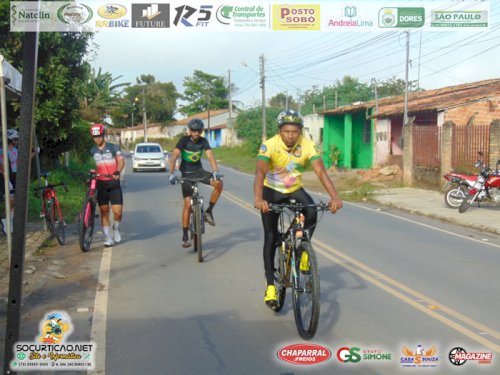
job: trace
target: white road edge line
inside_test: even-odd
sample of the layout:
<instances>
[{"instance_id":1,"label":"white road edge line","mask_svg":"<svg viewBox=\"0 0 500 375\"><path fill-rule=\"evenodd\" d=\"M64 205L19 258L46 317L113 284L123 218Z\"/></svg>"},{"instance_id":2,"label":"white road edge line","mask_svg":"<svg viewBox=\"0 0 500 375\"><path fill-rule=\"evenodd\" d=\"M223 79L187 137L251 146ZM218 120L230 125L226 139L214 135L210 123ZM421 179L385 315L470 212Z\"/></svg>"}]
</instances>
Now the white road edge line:
<instances>
[{"instance_id":1,"label":"white road edge line","mask_svg":"<svg viewBox=\"0 0 500 375\"><path fill-rule=\"evenodd\" d=\"M96 344L96 353L95 366L93 370L86 373L90 374L105 374L106 348L107 311L108 307L108 296L110 276L110 271L112 255L112 247L104 248L99 271L94 307L90 340Z\"/></svg>"}]
</instances>

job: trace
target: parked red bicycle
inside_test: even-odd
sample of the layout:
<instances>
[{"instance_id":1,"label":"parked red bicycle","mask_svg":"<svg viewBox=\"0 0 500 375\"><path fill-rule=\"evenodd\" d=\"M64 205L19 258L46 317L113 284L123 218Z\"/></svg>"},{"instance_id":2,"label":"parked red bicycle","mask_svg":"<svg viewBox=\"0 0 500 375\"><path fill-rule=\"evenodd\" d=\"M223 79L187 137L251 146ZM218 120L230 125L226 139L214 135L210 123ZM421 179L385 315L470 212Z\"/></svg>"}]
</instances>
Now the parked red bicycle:
<instances>
[{"instance_id":1,"label":"parked red bicycle","mask_svg":"<svg viewBox=\"0 0 500 375\"><path fill-rule=\"evenodd\" d=\"M113 177L109 174L99 174L94 170L90 170L88 173L89 178L87 182L88 184L88 188L82 208L79 215L79 244L82 252L89 252L92 241L95 227L95 223L97 200L97 194L96 185L97 177L103 176L104 177ZM72 173L76 175L84 176L84 173Z\"/></svg>"},{"instance_id":2,"label":"parked red bicycle","mask_svg":"<svg viewBox=\"0 0 500 375\"><path fill-rule=\"evenodd\" d=\"M66 239L65 228L66 226L56 192L56 187L62 186L68 193L68 189L64 181L57 184L49 184L48 179L49 173L44 171L41 175L45 185L34 189L35 196L41 198L42 202L40 217L45 220L47 227L51 233L52 236L56 238L59 244L64 245ZM43 193L40 195L40 190Z\"/></svg>"}]
</instances>

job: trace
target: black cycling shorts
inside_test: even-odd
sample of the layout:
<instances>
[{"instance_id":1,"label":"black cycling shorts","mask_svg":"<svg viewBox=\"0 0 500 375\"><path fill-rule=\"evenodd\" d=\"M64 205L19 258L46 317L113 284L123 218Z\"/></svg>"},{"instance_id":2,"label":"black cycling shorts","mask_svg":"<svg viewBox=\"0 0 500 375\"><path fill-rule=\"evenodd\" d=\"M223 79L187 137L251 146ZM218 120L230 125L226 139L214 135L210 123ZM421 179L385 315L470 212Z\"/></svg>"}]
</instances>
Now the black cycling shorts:
<instances>
[{"instance_id":1,"label":"black cycling shorts","mask_svg":"<svg viewBox=\"0 0 500 375\"><path fill-rule=\"evenodd\" d=\"M99 206L111 204L112 205L123 205L123 197L122 192L121 185L119 180L112 180L108 181L96 180L97 198L97 202Z\"/></svg>"},{"instance_id":2,"label":"black cycling shorts","mask_svg":"<svg viewBox=\"0 0 500 375\"><path fill-rule=\"evenodd\" d=\"M210 185L210 181L212 180L213 176L213 174L205 170L201 169L200 170L193 172L186 172L182 173L182 178L202 178L203 180L201 181L203 184ZM188 181L184 181L182 184L182 194L184 198L193 196L192 195L192 188L194 184L192 182Z\"/></svg>"}]
</instances>

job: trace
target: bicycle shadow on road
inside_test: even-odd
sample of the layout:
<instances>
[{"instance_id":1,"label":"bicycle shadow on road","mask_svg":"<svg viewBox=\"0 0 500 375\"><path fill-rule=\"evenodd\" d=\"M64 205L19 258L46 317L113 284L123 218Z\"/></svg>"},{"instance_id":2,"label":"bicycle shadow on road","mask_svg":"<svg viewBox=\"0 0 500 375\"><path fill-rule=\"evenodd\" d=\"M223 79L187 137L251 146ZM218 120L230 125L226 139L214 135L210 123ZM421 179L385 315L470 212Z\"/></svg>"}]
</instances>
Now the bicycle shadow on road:
<instances>
[{"instance_id":1,"label":"bicycle shadow on road","mask_svg":"<svg viewBox=\"0 0 500 375\"><path fill-rule=\"evenodd\" d=\"M226 233L222 233L218 234L216 238L212 238L203 243L203 254L204 262L209 262L214 260L220 257L230 250L237 250L236 247L241 244L247 242L251 242L255 241L255 234L247 228L244 228L235 232Z\"/></svg>"},{"instance_id":2,"label":"bicycle shadow on road","mask_svg":"<svg viewBox=\"0 0 500 375\"><path fill-rule=\"evenodd\" d=\"M339 290L356 290L365 289L367 286L366 282L360 277L337 264L327 267L320 267L320 277L321 299L320 322L321 330L332 331L338 322L341 312L341 307L337 299ZM350 286L354 281L350 281L348 284L345 280L347 279L354 280L358 285Z\"/></svg>"}]
</instances>

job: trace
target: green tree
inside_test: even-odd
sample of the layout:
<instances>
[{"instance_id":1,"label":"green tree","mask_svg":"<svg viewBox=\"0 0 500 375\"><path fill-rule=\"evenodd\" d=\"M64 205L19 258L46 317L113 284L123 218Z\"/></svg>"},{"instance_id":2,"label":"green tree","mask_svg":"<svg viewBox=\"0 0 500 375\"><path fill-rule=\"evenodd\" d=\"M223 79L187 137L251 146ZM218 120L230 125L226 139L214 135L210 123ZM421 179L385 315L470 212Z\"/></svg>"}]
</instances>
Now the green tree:
<instances>
[{"instance_id":1,"label":"green tree","mask_svg":"<svg viewBox=\"0 0 500 375\"><path fill-rule=\"evenodd\" d=\"M291 109L295 109L297 108L297 104L296 102L291 95L288 95L284 93L279 93L274 96L270 98L268 103L270 107L277 108L285 111L287 103L287 98L288 100L288 108Z\"/></svg>"},{"instance_id":2,"label":"green tree","mask_svg":"<svg viewBox=\"0 0 500 375\"><path fill-rule=\"evenodd\" d=\"M262 140L262 112L261 108L254 108L241 113L237 116L235 127L238 137L244 140L251 153L256 153L258 150ZM267 138L277 133L277 125L276 120L278 115L283 109L268 107L270 108L266 108L266 132Z\"/></svg>"},{"instance_id":3,"label":"green tree","mask_svg":"<svg viewBox=\"0 0 500 375\"><path fill-rule=\"evenodd\" d=\"M105 114L108 114L121 105L121 89L131 84L129 83L124 83L112 84L123 76L113 78L111 73L107 72L103 73L100 67L97 72L88 63L84 63L84 67L86 76L82 89L81 112L82 118L90 122L95 122L102 121Z\"/></svg>"},{"instance_id":4,"label":"green tree","mask_svg":"<svg viewBox=\"0 0 500 375\"><path fill-rule=\"evenodd\" d=\"M228 95L229 91L224 81L224 77L209 74L195 69L193 76L185 77L183 84L185 88L184 93L181 97L184 100L189 103L180 107L180 112L188 116L205 111L209 109L213 110L218 109L228 108Z\"/></svg>"},{"instance_id":5,"label":"green tree","mask_svg":"<svg viewBox=\"0 0 500 375\"><path fill-rule=\"evenodd\" d=\"M405 80L393 76L393 77L387 79L378 83L377 84L377 96L380 98L394 96L404 95L405 89ZM408 89L412 92L417 91L417 87L418 85L417 81L408 81Z\"/></svg>"}]
</instances>

